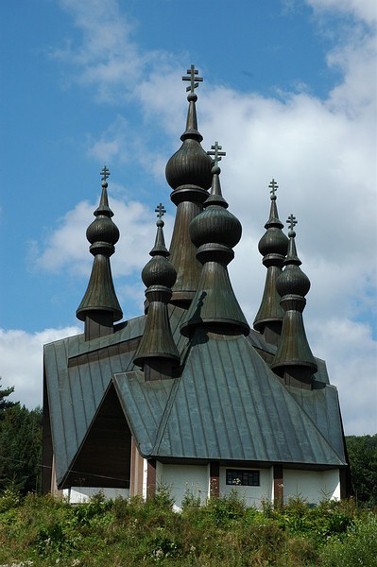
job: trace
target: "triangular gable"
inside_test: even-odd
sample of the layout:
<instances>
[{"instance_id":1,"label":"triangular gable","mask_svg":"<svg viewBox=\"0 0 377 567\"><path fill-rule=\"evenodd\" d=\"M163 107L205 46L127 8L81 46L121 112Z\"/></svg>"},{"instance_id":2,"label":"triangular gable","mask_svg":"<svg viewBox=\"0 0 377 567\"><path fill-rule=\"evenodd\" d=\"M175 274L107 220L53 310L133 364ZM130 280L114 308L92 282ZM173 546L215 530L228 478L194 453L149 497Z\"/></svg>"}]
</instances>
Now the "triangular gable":
<instances>
[{"instance_id":1,"label":"triangular gable","mask_svg":"<svg viewBox=\"0 0 377 567\"><path fill-rule=\"evenodd\" d=\"M126 370L132 365L132 359L135 348L133 332L139 334L143 329L139 318L128 323L116 334L96 340L85 342L83 335L71 337L48 344L44 349L44 361L47 392L50 410L51 428L54 452L57 481L59 486L75 458L81 446L99 407L110 384L114 373Z\"/></svg>"}]
</instances>

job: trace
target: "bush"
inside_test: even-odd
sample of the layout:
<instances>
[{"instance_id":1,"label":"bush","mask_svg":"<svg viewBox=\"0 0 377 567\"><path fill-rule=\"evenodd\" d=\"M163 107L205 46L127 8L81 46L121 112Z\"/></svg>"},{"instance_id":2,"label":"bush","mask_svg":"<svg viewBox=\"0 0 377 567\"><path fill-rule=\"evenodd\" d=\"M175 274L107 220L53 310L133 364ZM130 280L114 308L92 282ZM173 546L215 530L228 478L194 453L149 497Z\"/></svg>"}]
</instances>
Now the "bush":
<instances>
[{"instance_id":1,"label":"bush","mask_svg":"<svg viewBox=\"0 0 377 567\"><path fill-rule=\"evenodd\" d=\"M325 502L311 510L304 502L296 500L276 509L271 506L262 511L246 507L244 501L234 492L225 497L210 500L206 505L197 506L198 502L190 500L181 513L174 513L171 508L171 499L168 492L163 492L146 503L139 497L109 501L98 495L85 504L72 506L63 500L29 495L23 499L10 495L4 497L7 503L0 512L0 565L27 565L32 560L35 567L50 567L58 563L60 567L84 566L91 567L136 565L145 566L161 565L170 566L242 567L275 565L280 567L329 566L373 565L377 552L377 514L358 510L352 502Z\"/></svg>"},{"instance_id":2,"label":"bush","mask_svg":"<svg viewBox=\"0 0 377 567\"><path fill-rule=\"evenodd\" d=\"M333 539L323 550L321 557L321 564L325 567L331 567L335 565L341 567L356 567L354 566L373 567L376 565L377 551L377 519L375 514L369 513L364 519L358 519L352 529L348 530L346 537L339 539Z\"/></svg>"}]
</instances>

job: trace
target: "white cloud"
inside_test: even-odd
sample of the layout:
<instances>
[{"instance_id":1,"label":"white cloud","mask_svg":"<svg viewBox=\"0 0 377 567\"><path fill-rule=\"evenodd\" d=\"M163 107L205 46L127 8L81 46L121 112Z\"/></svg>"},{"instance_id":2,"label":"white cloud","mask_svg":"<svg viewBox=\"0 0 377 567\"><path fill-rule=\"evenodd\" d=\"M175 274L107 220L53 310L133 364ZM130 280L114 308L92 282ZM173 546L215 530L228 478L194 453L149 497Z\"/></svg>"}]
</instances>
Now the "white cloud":
<instances>
[{"instance_id":1,"label":"white cloud","mask_svg":"<svg viewBox=\"0 0 377 567\"><path fill-rule=\"evenodd\" d=\"M16 391L8 398L14 401L19 401L30 409L42 404L43 349L43 345L61 338L77 334L83 331L77 327L69 327L60 329L47 329L41 332L33 333L28 333L22 330L6 330L0 329L0 349L2 388L14 386Z\"/></svg>"},{"instance_id":2,"label":"white cloud","mask_svg":"<svg viewBox=\"0 0 377 567\"><path fill-rule=\"evenodd\" d=\"M329 373L333 384L338 388L341 404L343 421L346 435L375 433L377 429L377 384L376 380L377 370L377 348L376 341L372 340L370 327L362 323L357 323L346 318L341 316L310 324L310 330L313 336L312 345L316 352L320 351L322 357L326 359Z\"/></svg>"},{"instance_id":3,"label":"white cloud","mask_svg":"<svg viewBox=\"0 0 377 567\"><path fill-rule=\"evenodd\" d=\"M377 19L377 12L375 0L306 0L309 5L319 14L326 13L330 11L346 15L351 15L372 25Z\"/></svg>"},{"instance_id":4,"label":"white cloud","mask_svg":"<svg viewBox=\"0 0 377 567\"><path fill-rule=\"evenodd\" d=\"M59 225L49 237L42 252L34 251L37 255L35 259L35 266L52 272L67 271L74 275L83 276L88 276L90 272L93 258L89 251L89 244L85 237L85 232L90 223L94 220L93 212L99 204L91 204L85 201L79 203L59 221ZM114 213L113 220L120 231L121 235L114 254L111 258L112 270L114 277L121 277L140 272L149 258L148 254L154 243L156 228L154 223L155 213L140 202L134 201L127 203L114 198L110 198L110 206ZM167 225L165 231L168 239L173 219L167 214L164 218Z\"/></svg>"}]
</instances>

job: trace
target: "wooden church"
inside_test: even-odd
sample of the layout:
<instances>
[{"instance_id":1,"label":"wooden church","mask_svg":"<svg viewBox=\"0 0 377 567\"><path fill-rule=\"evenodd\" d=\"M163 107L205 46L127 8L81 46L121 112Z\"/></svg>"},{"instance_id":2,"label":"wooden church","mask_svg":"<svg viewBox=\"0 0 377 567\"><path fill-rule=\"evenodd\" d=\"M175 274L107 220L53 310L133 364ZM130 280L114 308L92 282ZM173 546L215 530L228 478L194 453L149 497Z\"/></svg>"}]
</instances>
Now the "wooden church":
<instances>
[{"instance_id":1,"label":"wooden church","mask_svg":"<svg viewBox=\"0 0 377 567\"><path fill-rule=\"evenodd\" d=\"M101 489L108 495L141 495L147 499L162 487L169 489L178 508L187 493L203 500L237 490L250 506L260 506L262 501L280 502L298 496L313 504L325 498L343 498L348 492L348 469L337 389L330 384L324 361L313 356L306 337L302 315L311 283L301 269L296 246L295 217L291 214L287 238L278 215L275 180L271 181L270 213L259 247L267 274L259 312L250 328L232 288L227 267L234 257L233 249L241 239L241 224L229 210L221 189L219 161L224 153L216 142L208 153L202 148L196 113L198 72L193 65L187 72L188 111L186 128L181 137L182 145L166 164L166 177L177 213L169 250L164 243L162 204L157 207L156 239L141 275L146 288L145 313L131 320L124 320L111 275L110 259L119 236L108 201L108 169L102 169L102 195L87 233L93 264L90 280L76 315L84 324L84 333L44 345L44 492L64 491L75 502Z\"/></svg>"}]
</instances>

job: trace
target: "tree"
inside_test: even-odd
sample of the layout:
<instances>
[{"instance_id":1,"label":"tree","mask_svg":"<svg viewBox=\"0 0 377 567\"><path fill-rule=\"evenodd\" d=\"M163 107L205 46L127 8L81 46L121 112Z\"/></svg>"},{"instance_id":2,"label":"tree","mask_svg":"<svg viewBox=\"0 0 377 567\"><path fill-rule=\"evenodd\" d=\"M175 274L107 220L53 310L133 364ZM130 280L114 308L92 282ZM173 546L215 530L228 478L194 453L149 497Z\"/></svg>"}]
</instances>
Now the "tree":
<instances>
[{"instance_id":1,"label":"tree","mask_svg":"<svg viewBox=\"0 0 377 567\"><path fill-rule=\"evenodd\" d=\"M24 494L28 492L37 490L40 471L42 436L42 413L40 408L30 411L25 406L21 406L19 402L12 402L6 399L15 389L11 387L4 389L0 389L0 492L7 488L12 487Z\"/></svg>"},{"instance_id":2,"label":"tree","mask_svg":"<svg viewBox=\"0 0 377 567\"><path fill-rule=\"evenodd\" d=\"M377 506L377 434L372 436L368 435L362 436L350 436L346 437L346 441L350 464L352 478L355 496L359 502L363 502L372 506Z\"/></svg>"},{"instance_id":3,"label":"tree","mask_svg":"<svg viewBox=\"0 0 377 567\"><path fill-rule=\"evenodd\" d=\"M17 403L5 399L14 392L14 387L10 387L3 389L1 389L1 383L2 379L0 376L0 420L2 416L2 412L6 409L15 405Z\"/></svg>"}]
</instances>

